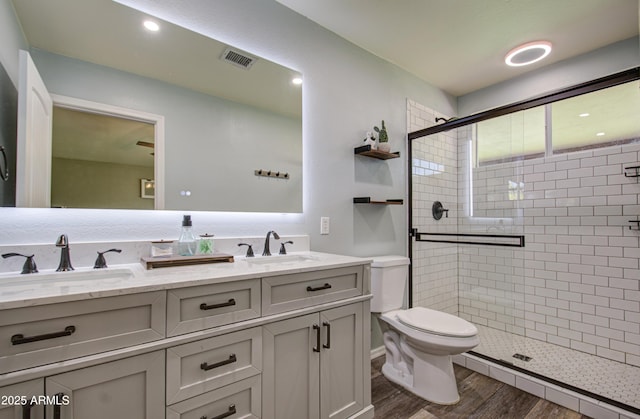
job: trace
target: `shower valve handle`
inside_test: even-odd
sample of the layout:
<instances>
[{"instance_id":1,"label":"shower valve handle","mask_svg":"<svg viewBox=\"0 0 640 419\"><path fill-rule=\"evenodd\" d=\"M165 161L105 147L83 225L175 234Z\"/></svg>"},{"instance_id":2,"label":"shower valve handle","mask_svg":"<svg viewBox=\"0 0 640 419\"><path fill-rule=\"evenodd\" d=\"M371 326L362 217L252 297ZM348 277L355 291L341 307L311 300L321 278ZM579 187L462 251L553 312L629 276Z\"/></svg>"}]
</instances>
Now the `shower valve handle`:
<instances>
[{"instance_id":1,"label":"shower valve handle","mask_svg":"<svg viewBox=\"0 0 640 419\"><path fill-rule=\"evenodd\" d=\"M442 217L443 213L444 213L446 218L448 218L448 213L449 209L445 209L440 201L436 201L433 203L432 210L432 214L434 219L439 221Z\"/></svg>"}]
</instances>

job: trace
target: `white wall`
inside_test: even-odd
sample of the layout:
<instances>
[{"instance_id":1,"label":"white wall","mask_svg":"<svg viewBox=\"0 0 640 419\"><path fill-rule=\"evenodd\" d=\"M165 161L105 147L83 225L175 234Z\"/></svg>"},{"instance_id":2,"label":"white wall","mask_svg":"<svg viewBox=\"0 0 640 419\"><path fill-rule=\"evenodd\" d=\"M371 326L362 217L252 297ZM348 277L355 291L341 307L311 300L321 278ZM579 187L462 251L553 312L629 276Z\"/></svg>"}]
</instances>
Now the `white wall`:
<instances>
[{"instance_id":1,"label":"white wall","mask_svg":"<svg viewBox=\"0 0 640 419\"><path fill-rule=\"evenodd\" d=\"M407 234L406 207L380 207L353 206L353 196L388 198L406 197L406 163L381 165L376 161L356 161L352 150L372 127L384 119L388 128L391 146L406 156L406 100L409 96L446 114L455 114L455 99L398 68L349 43L276 2L263 0L229 1L130 0L125 3L137 5L158 16L299 71L303 74L303 149L304 169L303 214L270 214L193 212L194 226L220 236L255 235L274 229L282 234L311 234L311 249L354 255L405 254ZM35 243L53 243L58 234L66 232L72 241L141 240L173 237L178 234L182 212L18 209L1 209L0 214L0 244ZM320 216L331 216L331 235L319 236Z\"/></svg>"}]
</instances>

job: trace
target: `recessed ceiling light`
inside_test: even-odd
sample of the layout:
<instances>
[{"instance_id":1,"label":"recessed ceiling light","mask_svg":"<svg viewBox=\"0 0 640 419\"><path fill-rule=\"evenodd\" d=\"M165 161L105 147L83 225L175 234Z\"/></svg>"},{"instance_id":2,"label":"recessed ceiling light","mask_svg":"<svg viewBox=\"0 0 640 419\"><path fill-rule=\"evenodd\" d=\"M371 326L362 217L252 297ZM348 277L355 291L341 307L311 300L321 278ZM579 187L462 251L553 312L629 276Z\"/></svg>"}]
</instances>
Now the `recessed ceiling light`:
<instances>
[{"instance_id":1,"label":"recessed ceiling light","mask_svg":"<svg viewBox=\"0 0 640 419\"><path fill-rule=\"evenodd\" d=\"M587 117L591 115L588 113L582 113L578 115L580 116L578 117Z\"/></svg>"},{"instance_id":2,"label":"recessed ceiling light","mask_svg":"<svg viewBox=\"0 0 640 419\"><path fill-rule=\"evenodd\" d=\"M606 134L603 132L599 132L595 135L598 136L603 136Z\"/></svg>"},{"instance_id":3,"label":"recessed ceiling light","mask_svg":"<svg viewBox=\"0 0 640 419\"><path fill-rule=\"evenodd\" d=\"M146 29L150 31L155 32L159 30L159 26L157 23L150 20L146 20L143 24Z\"/></svg>"},{"instance_id":4,"label":"recessed ceiling light","mask_svg":"<svg viewBox=\"0 0 640 419\"><path fill-rule=\"evenodd\" d=\"M546 57L551 51L552 46L550 42L544 41L536 41L521 45L511 50L505 57L505 63L510 66L525 66L539 61Z\"/></svg>"},{"instance_id":5,"label":"recessed ceiling light","mask_svg":"<svg viewBox=\"0 0 640 419\"><path fill-rule=\"evenodd\" d=\"M292 79L292 83L295 85L301 85L303 81L302 78L298 77L296 77Z\"/></svg>"}]
</instances>

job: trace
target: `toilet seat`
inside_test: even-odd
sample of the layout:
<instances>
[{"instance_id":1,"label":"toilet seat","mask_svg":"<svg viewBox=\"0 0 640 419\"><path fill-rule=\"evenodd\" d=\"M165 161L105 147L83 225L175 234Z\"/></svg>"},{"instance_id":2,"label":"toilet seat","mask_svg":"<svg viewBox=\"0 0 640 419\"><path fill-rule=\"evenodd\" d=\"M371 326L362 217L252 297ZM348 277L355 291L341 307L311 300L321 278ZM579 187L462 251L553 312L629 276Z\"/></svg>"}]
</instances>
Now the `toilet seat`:
<instances>
[{"instance_id":1,"label":"toilet seat","mask_svg":"<svg viewBox=\"0 0 640 419\"><path fill-rule=\"evenodd\" d=\"M422 307L417 307L406 310L397 311L397 319L404 325L418 330L443 336L460 337L469 337L477 335L478 331L476 327L471 323L459 317L446 313Z\"/></svg>"}]
</instances>

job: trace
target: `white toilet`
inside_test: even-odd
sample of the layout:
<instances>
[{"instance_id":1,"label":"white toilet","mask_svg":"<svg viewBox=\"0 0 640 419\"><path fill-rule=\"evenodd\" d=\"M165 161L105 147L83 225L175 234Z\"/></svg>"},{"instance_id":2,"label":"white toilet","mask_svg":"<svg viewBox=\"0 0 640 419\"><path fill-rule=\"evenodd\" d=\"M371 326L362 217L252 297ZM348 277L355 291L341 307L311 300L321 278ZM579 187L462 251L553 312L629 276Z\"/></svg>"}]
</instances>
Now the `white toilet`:
<instances>
[{"instance_id":1,"label":"white toilet","mask_svg":"<svg viewBox=\"0 0 640 419\"><path fill-rule=\"evenodd\" d=\"M454 315L421 307L402 310L407 283L409 259L402 256L373 257L371 268L371 285L373 297L371 301L371 311L379 314L386 353L386 361L382 369L383 374L390 380L402 386L413 393L429 401L440 404L454 404L460 401L452 363L451 356L470 350L479 344L477 328L469 322Z\"/></svg>"}]
</instances>

